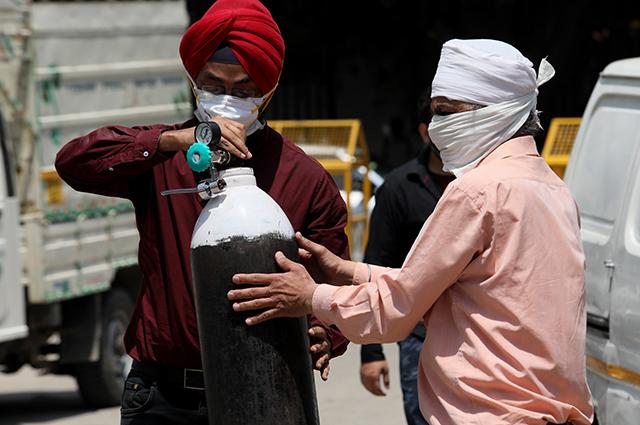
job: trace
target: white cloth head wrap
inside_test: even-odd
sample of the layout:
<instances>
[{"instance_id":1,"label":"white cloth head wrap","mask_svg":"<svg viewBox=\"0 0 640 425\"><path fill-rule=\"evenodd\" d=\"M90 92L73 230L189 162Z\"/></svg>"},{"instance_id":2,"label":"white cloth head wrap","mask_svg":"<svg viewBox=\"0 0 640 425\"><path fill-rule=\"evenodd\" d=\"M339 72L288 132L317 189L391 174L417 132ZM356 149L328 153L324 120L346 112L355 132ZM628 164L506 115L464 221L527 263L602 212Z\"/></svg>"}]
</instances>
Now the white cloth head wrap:
<instances>
[{"instance_id":1,"label":"white cloth head wrap","mask_svg":"<svg viewBox=\"0 0 640 425\"><path fill-rule=\"evenodd\" d=\"M431 98L440 97L486 106L480 109L443 116L434 116L429 127L429 135L435 146L440 150L445 170L459 176L475 166L498 146L511 138L526 121L532 111L536 112L538 87L553 77L555 70L544 58L541 63L537 79L532 63L515 48L507 43L488 39L466 40L453 39L444 44L435 77L432 83Z\"/></svg>"}]
</instances>

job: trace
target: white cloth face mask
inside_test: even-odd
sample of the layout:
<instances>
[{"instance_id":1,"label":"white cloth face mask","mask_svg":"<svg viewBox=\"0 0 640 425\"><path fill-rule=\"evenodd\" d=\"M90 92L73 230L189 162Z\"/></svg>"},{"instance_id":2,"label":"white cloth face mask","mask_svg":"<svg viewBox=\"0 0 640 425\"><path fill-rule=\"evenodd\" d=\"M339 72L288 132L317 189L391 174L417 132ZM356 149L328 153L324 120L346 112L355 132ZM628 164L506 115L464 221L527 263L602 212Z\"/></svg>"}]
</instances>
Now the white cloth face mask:
<instances>
[{"instance_id":1,"label":"white cloth face mask","mask_svg":"<svg viewBox=\"0 0 640 425\"><path fill-rule=\"evenodd\" d=\"M275 88L264 96L257 98L241 98L229 95L217 95L198 88L194 88L197 104L197 108L194 114L200 121L210 121L216 117L223 117L237 122L245 126L247 136L263 128L265 124L258 120L261 105L266 101Z\"/></svg>"},{"instance_id":2,"label":"white cloth face mask","mask_svg":"<svg viewBox=\"0 0 640 425\"><path fill-rule=\"evenodd\" d=\"M457 178L474 167L485 157L498 146L511 138L524 123L535 106L536 96L526 95L527 99L517 99L513 101L484 107L480 109L443 116L434 116L429 126L429 135L435 146L439 149L443 163L443 170L453 173Z\"/></svg>"},{"instance_id":3,"label":"white cloth face mask","mask_svg":"<svg viewBox=\"0 0 640 425\"><path fill-rule=\"evenodd\" d=\"M452 172L457 178L474 167L500 145L510 139L524 124L532 111L537 114L536 108L538 92L536 88L532 92L509 101L502 102L471 111L456 113L450 115L433 117L428 130L431 140L440 151L444 166L443 171ZM553 67L543 58L538 75L537 87L541 85L552 77L554 73Z\"/></svg>"}]
</instances>

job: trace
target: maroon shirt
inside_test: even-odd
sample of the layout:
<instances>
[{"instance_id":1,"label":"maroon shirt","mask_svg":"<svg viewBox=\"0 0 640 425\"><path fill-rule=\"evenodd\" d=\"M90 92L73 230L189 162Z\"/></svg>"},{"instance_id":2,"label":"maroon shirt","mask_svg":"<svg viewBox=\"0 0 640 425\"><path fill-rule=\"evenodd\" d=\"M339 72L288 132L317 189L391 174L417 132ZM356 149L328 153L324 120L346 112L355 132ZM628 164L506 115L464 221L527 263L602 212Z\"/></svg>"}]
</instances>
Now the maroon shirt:
<instances>
[{"instance_id":1,"label":"maroon shirt","mask_svg":"<svg viewBox=\"0 0 640 425\"><path fill-rule=\"evenodd\" d=\"M151 361L172 367L199 368L201 364L197 326L191 280L190 243L194 225L205 203L195 194L164 197L159 192L169 189L194 187L205 176L195 174L189 167L183 152L165 154L158 150L159 136L163 131L193 126L195 122L191 121L177 125L157 125L128 128L119 126L101 128L67 143L57 154L56 167L59 174L75 190L130 199L134 204L138 231L140 235L139 260L143 280L136 306L124 339L127 352L137 361ZM258 187L268 193L280 206L288 217L294 229L312 240L322 244L338 255L348 258L348 242L344 230L347 220L346 206L332 177L318 162L268 126L247 138L247 145L254 156L244 164L253 168ZM348 342L336 328L331 328L332 356L344 353ZM313 317L311 323L320 324Z\"/></svg>"}]
</instances>

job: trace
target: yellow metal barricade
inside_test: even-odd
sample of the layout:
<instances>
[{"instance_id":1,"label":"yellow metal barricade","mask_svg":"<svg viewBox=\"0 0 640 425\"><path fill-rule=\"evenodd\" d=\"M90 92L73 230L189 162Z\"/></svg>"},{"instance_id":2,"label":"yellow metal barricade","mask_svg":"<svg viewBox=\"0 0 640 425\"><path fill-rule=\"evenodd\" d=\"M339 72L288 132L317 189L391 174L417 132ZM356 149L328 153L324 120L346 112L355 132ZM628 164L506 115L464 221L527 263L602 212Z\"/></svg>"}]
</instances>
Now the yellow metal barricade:
<instances>
[{"instance_id":1,"label":"yellow metal barricade","mask_svg":"<svg viewBox=\"0 0 640 425\"><path fill-rule=\"evenodd\" d=\"M268 122L270 126L295 143L311 156L317 159L339 184L340 188L344 191L348 213L348 223L346 230L353 256L357 248L361 254L366 246L368 233L368 202L371 197L372 188L368 176L370 158L361 122L357 119L331 119L329 120L276 120ZM354 212L351 205L354 188L353 174L355 170L362 170L362 209ZM356 227L360 231L358 241L354 240Z\"/></svg>"},{"instance_id":2,"label":"yellow metal barricade","mask_svg":"<svg viewBox=\"0 0 640 425\"><path fill-rule=\"evenodd\" d=\"M563 117L552 119L550 124L548 133L544 143L542 155L549 165L560 178L563 178L564 174L569 158L581 121L581 117Z\"/></svg>"}]
</instances>

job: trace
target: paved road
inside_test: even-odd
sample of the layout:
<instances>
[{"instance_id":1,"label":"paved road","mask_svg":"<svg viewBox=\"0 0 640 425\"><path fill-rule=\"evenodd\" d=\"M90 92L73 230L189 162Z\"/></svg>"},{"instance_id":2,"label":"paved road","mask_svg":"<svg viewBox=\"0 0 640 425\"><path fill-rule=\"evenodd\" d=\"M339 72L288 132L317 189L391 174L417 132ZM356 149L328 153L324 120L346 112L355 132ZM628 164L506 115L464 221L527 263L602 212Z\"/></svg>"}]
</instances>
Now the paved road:
<instances>
[{"instance_id":1,"label":"paved road","mask_svg":"<svg viewBox=\"0 0 640 425\"><path fill-rule=\"evenodd\" d=\"M0 375L0 425L117 425L119 421L119 408L89 410L83 407L77 392L75 382L72 378L57 376L38 376L38 372L29 368L23 368L19 373L12 375ZM374 397L361 387L358 376L359 360L359 346L351 345L345 355L333 361L330 379L326 384L318 378L316 382L321 423L333 425L403 425L402 400L398 377L397 360L397 345L391 344L384 347L392 369L390 393L385 397Z\"/></svg>"}]
</instances>

